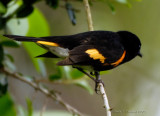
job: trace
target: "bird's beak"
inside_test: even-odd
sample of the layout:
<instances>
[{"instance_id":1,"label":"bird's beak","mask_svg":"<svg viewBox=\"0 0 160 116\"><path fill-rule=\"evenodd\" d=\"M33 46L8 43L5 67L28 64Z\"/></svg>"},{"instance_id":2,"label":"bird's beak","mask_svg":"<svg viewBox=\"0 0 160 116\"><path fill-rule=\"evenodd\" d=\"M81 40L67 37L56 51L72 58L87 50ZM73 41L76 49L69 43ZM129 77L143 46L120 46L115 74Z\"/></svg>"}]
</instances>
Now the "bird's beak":
<instances>
[{"instance_id":1,"label":"bird's beak","mask_svg":"<svg viewBox=\"0 0 160 116\"><path fill-rule=\"evenodd\" d=\"M137 55L142 58L142 53L141 55L140 50Z\"/></svg>"}]
</instances>

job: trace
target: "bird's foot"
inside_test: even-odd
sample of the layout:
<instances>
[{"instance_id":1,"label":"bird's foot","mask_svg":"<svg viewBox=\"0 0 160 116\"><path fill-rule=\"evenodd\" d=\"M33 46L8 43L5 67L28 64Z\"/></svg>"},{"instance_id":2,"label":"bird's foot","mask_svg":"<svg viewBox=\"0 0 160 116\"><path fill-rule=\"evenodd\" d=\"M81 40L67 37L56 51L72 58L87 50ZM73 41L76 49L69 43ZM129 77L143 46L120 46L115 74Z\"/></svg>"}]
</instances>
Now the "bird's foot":
<instances>
[{"instance_id":1,"label":"bird's foot","mask_svg":"<svg viewBox=\"0 0 160 116\"><path fill-rule=\"evenodd\" d=\"M104 82L100 79L96 79L95 82L95 91L97 94L101 94L98 92L100 92L100 88L99 83L102 83L104 87Z\"/></svg>"}]
</instances>

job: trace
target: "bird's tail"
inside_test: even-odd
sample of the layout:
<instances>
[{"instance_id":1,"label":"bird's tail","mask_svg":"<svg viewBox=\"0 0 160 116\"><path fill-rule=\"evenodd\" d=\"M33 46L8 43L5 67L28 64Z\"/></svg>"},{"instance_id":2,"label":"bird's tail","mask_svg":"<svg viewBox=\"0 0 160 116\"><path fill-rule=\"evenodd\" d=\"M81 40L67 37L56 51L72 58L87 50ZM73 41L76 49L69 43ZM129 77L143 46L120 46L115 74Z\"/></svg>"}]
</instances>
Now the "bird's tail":
<instances>
[{"instance_id":1,"label":"bird's tail","mask_svg":"<svg viewBox=\"0 0 160 116\"><path fill-rule=\"evenodd\" d=\"M76 46L79 45L81 39L75 39L75 37L71 35L72 36L56 36L40 37L29 37L25 36L13 35L2 35L4 36L17 41L23 41L30 42L34 42L38 44L51 46L58 47L66 48L71 49Z\"/></svg>"},{"instance_id":2,"label":"bird's tail","mask_svg":"<svg viewBox=\"0 0 160 116\"><path fill-rule=\"evenodd\" d=\"M17 35L2 35L4 36L17 41L27 41L36 42L40 40L40 38L34 37L21 36Z\"/></svg>"},{"instance_id":3,"label":"bird's tail","mask_svg":"<svg viewBox=\"0 0 160 116\"><path fill-rule=\"evenodd\" d=\"M52 46L56 46L56 47L60 45L57 43L57 40L60 38L57 36L43 37L29 37L25 36L13 35L2 35L4 36L17 41L21 41L32 42L36 42L38 44L47 45Z\"/></svg>"},{"instance_id":4,"label":"bird's tail","mask_svg":"<svg viewBox=\"0 0 160 116\"><path fill-rule=\"evenodd\" d=\"M36 57L49 57L53 58L64 57L68 56L68 51L69 51L67 47L68 44L65 43L66 38L65 40L65 38L68 36L57 36L41 37L29 37L25 36L13 35L4 35L4 36L17 41L33 42L34 42L38 44L41 47L48 50L49 52L46 53L38 56ZM64 43L63 41L64 40Z\"/></svg>"}]
</instances>

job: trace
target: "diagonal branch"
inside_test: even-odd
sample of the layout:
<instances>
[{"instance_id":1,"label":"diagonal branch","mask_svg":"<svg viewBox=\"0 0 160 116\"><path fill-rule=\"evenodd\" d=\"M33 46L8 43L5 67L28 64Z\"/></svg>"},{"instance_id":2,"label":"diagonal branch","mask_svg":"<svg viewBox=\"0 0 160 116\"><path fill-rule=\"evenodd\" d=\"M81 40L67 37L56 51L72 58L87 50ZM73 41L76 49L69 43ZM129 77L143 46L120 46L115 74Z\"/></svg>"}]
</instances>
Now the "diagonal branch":
<instances>
[{"instance_id":1,"label":"diagonal branch","mask_svg":"<svg viewBox=\"0 0 160 116\"><path fill-rule=\"evenodd\" d=\"M17 73L13 73L6 69L2 68L1 70L0 68L0 72L1 72L9 76L19 80L29 85L35 89L39 91L45 95L56 101L63 106L70 112L74 115L83 116L83 114L81 113L76 109L67 103L60 97L58 93L53 90L54 91L49 91L49 90L42 87L38 84L29 80L25 79L26 78L22 76Z\"/></svg>"},{"instance_id":2,"label":"diagonal branch","mask_svg":"<svg viewBox=\"0 0 160 116\"><path fill-rule=\"evenodd\" d=\"M110 108L107 96L102 82L99 82L98 85L100 89L100 92L102 96L104 102L104 106L106 111L106 116L111 116L111 108ZM93 31L94 30L93 26L92 15L91 17L91 12L88 0L83 0L86 12L87 16L88 26L89 31Z\"/></svg>"}]
</instances>

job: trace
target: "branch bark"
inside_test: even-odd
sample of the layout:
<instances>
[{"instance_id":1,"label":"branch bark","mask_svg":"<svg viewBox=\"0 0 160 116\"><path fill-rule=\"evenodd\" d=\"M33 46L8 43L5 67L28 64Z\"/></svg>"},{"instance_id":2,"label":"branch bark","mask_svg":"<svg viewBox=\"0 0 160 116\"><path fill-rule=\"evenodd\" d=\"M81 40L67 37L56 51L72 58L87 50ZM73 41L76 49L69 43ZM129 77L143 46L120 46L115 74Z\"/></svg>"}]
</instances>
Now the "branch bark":
<instances>
[{"instance_id":1,"label":"branch bark","mask_svg":"<svg viewBox=\"0 0 160 116\"><path fill-rule=\"evenodd\" d=\"M87 17L88 27L89 31L93 31L94 30L93 25L92 17L90 7L88 0L83 0L83 2L84 4Z\"/></svg>"},{"instance_id":2,"label":"branch bark","mask_svg":"<svg viewBox=\"0 0 160 116\"><path fill-rule=\"evenodd\" d=\"M104 102L104 107L106 111L106 116L111 116L111 109L109 105L109 103L106 92L105 91L104 87L102 83L99 83L100 91L101 94Z\"/></svg>"},{"instance_id":3,"label":"branch bark","mask_svg":"<svg viewBox=\"0 0 160 116\"><path fill-rule=\"evenodd\" d=\"M28 80L24 77L20 75L17 73L10 72L9 70L2 68L4 69L0 69L0 73L1 72L9 76L19 80L29 85L34 88L34 89L39 91L50 98L56 101L60 104L66 108L66 110L67 110L74 115L83 116L83 114L81 113L76 109L67 103L60 97L58 93L53 90L54 91L49 91L49 90L42 87L38 84L29 80Z\"/></svg>"},{"instance_id":4,"label":"branch bark","mask_svg":"<svg viewBox=\"0 0 160 116\"><path fill-rule=\"evenodd\" d=\"M99 83L98 85L100 89L100 92L102 96L104 102L104 106L106 111L106 116L111 116L111 108L110 108L108 100L107 95L105 91L105 89L102 83ZM87 15L88 27L89 31L93 31L94 30L93 26L92 15L91 17L91 12L88 0L83 0L85 8L86 13Z\"/></svg>"}]
</instances>

